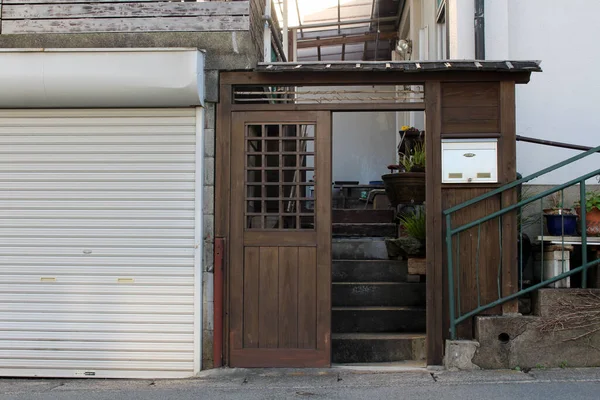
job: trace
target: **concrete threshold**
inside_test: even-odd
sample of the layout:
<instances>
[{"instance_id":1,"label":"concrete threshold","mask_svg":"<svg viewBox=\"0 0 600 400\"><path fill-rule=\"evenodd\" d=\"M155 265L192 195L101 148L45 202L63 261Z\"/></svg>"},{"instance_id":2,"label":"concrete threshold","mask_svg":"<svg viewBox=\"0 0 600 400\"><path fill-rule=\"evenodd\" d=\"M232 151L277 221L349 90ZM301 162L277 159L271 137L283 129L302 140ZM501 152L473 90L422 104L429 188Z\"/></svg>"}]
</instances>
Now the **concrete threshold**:
<instances>
[{"instance_id":1,"label":"concrete threshold","mask_svg":"<svg viewBox=\"0 0 600 400\"><path fill-rule=\"evenodd\" d=\"M428 368L425 361L406 360L408 361L403 361L379 363L354 363L332 364L331 368L334 369L368 373L377 373L382 372L386 373L401 372L426 372Z\"/></svg>"}]
</instances>

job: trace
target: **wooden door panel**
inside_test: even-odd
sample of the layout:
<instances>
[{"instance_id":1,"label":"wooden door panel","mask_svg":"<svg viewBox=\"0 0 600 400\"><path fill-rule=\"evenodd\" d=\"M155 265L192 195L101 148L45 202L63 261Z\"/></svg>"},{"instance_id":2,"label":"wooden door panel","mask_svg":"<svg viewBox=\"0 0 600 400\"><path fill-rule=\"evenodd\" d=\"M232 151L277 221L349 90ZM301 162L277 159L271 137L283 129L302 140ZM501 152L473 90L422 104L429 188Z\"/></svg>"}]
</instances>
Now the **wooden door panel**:
<instances>
[{"instance_id":1,"label":"wooden door panel","mask_svg":"<svg viewBox=\"0 0 600 400\"><path fill-rule=\"evenodd\" d=\"M278 306L279 301L278 280L279 266L278 247L260 247L260 265L259 288L258 299L259 297L259 348L278 348Z\"/></svg>"},{"instance_id":2,"label":"wooden door panel","mask_svg":"<svg viewBox=\"0 0 600 400\"><path fill-rule=\"evenodd\" d=\"M298 348L298 276L299 270L298 266L299 262L298 256L299 250L297 247L281 247L279 250L279 294L280 298L279 303L278 327L279 333L279 348Z\"/></svg>"},{"instance_id":3,"label":"wooden door panel","mask_svg":"<svg viewBox=\"0 0 600 400\"><path fill-rule=\"evenodd\" d=\"M246 247L244 250L244 272L243 282L244 286L243 293L244 312L243 319L244 332L243 339L243 344L244 348L257 348L259 345L259 294L260 290L259 286L260 270L260 249L257 247Z\"/></svg>"},{"instance_id":4,"label":"wooden door panel","mask_svg":"<svg viewBox=\"0 0 600 400\"><path fill-rule=\"evenodd\" d=\"M286 113L234 113L231 126L232 131L230 272L229 285L230 300L229 365L240 367L328 366L330 362L330 303L331 245L331 120L329 112L294 112Z\"/></svg>"},{"instance_id":5,"label":"wooden door panel","mask_svg":"<svg viewBox=\"0 0 600 400\"><path fill-rule=\"evenodd\" d=\"M298 344L299 348L312 349L316 349L316 329L314 329L314 322L316 319L316 300L317 296L316 279L316 252L315 248L301 248L299 252L299 262L300 266L298 278L299 294L298 329Z\"/></svg>"}]
</instances>

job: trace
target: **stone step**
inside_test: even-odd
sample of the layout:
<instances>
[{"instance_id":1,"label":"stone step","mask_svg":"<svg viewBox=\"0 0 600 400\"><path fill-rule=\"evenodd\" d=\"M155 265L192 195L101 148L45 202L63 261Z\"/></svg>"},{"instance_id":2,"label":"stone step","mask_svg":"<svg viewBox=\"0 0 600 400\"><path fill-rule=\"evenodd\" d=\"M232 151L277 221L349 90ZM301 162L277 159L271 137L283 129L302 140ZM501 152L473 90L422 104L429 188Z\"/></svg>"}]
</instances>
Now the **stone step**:
<instances>
[{"instance_id":1,"label":"stone step","mask_svg":"<svg viewBox=\"0 0 600 400\"><path fill-rule=\"evenodd\" d=\"M359 333L363 332L382 333L400 333L405 332L420 333L424 333L426 328L426 311L424 307L332 307L332 320L331 324L333 333Z\"/></svg>"},{"instance_id":2,"label":"stone step","mask_svg":"<svg viewBox=\"0 0 600 400\"><path fill-rule=\"evenodd\" d=\"M332 241L332 258L335 260L388 260L388 255L384 239L385 238L374 237L376 238L334 238Z\"/></svg>"},{"instance_id":3,"label":"stone step","mask_svg":"<svg viewBox=\"0 0 600 400\"><path fill-rule=\"evenodd\" d=\"M332 306L337 307L385 306L425 306L426 296L425 283L376 282L337 282L332 284Z\"/></svg>"},{"instance_id":4,"label":"stone step","mask_svg":"<svg viewBox=\"0 0 600 400\"><path fill-rule=\"evenodd\" d=\"M394 211L392 210L355 209L332 209L332 222L335 223L393 223L394 215Z\"/></svg>"},{"instance_id":5,"label":"stone step","mask_svg":"<svg viewBox=\"0 0 600 400\"><path fill-rule=\"evenodd\" d=\"M425 334L404 334L398 333L394 334L384 333L337 333L332 335L332 363L364 363L391 362L409 360L424 360L426 356L425 341Z\"/></svg>"},{"instance_id":6,"label":"stone step","mask_svg":"<svg viewBox=\"0 0 600 400\"><path fill-rule=\"evenodd\" d=\"M407 261L403 260L334 260L332 263L332 282L405 282L407 274Z\"/></svg>"},{"instance_id":7,"label":"stone step","mask_svg":"<svg viewBox=\"0 0 600 400\"><path fill-rule=\"evenodd\" d=\"M397 225L394 223L333 223L332 232L334 237L384 237L393 238L397 237Z\"/></svg>"}]
</instances>

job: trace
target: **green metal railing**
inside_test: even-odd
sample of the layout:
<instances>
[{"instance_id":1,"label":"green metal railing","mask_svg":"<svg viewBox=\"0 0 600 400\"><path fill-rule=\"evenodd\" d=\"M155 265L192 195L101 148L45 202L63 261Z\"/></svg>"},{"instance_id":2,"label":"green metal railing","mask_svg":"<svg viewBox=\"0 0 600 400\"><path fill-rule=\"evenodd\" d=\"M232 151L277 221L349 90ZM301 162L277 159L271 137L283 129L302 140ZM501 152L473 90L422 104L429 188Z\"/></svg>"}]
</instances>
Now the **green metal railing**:
<instances>
[{"instance_id":1,"label":"green metal railing","mask_svg":"<svg viewBox=\"0 0 600 400\"><path fill-rule=\"evenodd\" d=\"M457 212L480 202L521 186L522 184L596 153L600 152L600 145L571 158L465 202L445 210L446 228L447 264L449 292L449 303L450 333L452 339L456 339L456 328L458 324L483 312L576 274L582 273L582 287L587 288L587 272L590 267L600 264L600 259L588 261L587 254L588 249L586 227L586 181L600 174L600 168L563 184L541 192L529 198L520 200L499 210L488 215L457 227L452 227L452 215ZM544 239L543 198L559 192L564 200L564 189L580 184L579 199L581 207L580 215L581 225L581 265L544 281L544 264L543 247ZM523 289L523 240L520 240L519 253L519 282L518 291L509 295L502 296L501 289L501 281L503 264L502 243L502 217L509 213L517 211L518 219L522 217L524 207L532 205L536 201L540 201L541 253L542 274L540 282L529 287ZM497 300L482 304L480 282L480 245L482 224L498 219L500 257L497 282L498 294ZM468 312L461 313L460 253L454 260L453 238L456 237L457 248L460 248L460 233L477 227L477 252L475 256L476 270L477 307ZM519 238L523 238L523 224L519 224L518 230ZM562 250L564 254L565 235L563 225L562 238ZM563 254L562 260L563 264L565 259Z\"/></svg>"}]
</instances>

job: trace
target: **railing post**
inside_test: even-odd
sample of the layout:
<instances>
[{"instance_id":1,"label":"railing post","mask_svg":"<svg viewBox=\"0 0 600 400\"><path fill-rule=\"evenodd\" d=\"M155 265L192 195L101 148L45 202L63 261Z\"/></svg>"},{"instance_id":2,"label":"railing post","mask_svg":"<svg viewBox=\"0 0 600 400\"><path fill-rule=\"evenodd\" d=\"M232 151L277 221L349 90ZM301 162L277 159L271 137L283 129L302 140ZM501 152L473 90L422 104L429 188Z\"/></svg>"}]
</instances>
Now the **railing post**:
<instances>
[{"instance_id":1,"label":"railing post","mask_svg":"<svg viewBox=\"0 0 600 400\"><path fill-rule=\"evenodd\" d=\"M447 267L448 271L449 299L449 308L450 330L450 335L452 340L456 339L455 307L455 303L454 294L455 296L454 282L453 263L452 250L451 215L447 213L446 218L446 237L447 255L448 263Z\"/></svg>"},{"instance_id":2,"label":"railing post","mask_svg":"<svg viewBox=\"0 0 600 400\"><path fill-rule=\"evenodd\" d=\"M582 258L583 271L582 272L582 288L586 288L587 286L587 238L586 215L587 211L586 206L586 187L585 180L580 180L580 210L581 236Z\"/></svg>"}]
</instances>

